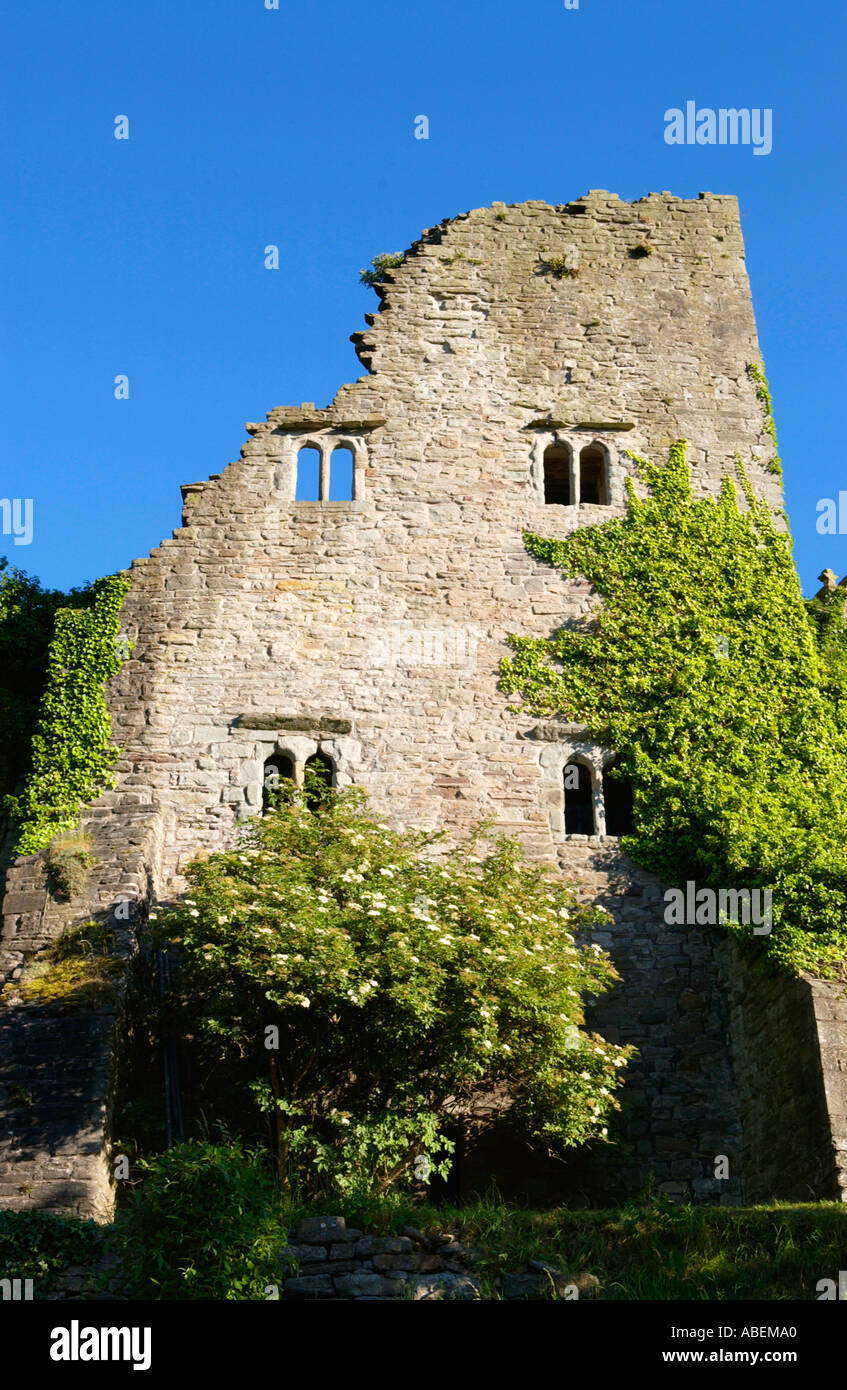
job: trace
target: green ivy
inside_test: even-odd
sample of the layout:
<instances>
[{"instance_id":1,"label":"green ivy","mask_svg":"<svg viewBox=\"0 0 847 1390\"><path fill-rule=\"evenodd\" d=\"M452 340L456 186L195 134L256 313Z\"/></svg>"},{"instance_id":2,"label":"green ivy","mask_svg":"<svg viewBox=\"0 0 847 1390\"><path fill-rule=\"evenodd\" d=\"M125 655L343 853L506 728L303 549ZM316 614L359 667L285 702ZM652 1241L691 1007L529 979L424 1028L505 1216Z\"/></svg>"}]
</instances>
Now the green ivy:
<instances>
[{"instance_id":1,"label":"green ivy","mask_svg":"<svg viewBox=\"0 0 847 1390\"><path fill-rule=\"evenodd\" d=\"M105 683L119 670L126 653L119 652L120 609L131 584L124 577L112 576L95 581L91 606L85 609L64 608L57 612L53 639L49 648L47 679L32 744L32 770L21 797L6 797L6 809L21 826L15 853L33 854L45 847L60 832L75 829L81 808L104 788L115 785L111 771L118 751L111 743L111 722L105 698Z\"/></svg>"},{"instance_id":2,"label":"green ivy","mask_svg":"<svg viewBox=\"0 0 847 1390\"><path fill-rule=\"evenodd\" d=\"M748 374L756 385L756 391L757 397L762 404L764 412L764 429L770 436L774 445L774 454L766 466L767 470L782 478L782 469L780 457L778 451L778 444L771 395L762 364L750 363L747 367Z\"/></svg>"},{"instance_id":3,"label":"green ivy","mask_svg":"<svg viewBox=\"0 0 847 1390\"><path fill-rule=\"evenodd\" d=\"M45 1211L16 1211L0 1210L0 1278L34 1279L34 1298L43 1298L51 1287L52 1279L69 1265L93 1266L103 1254L103 1228L92 1221L59 1216Z\"/></svg>"},{"instance_id":4,"label":"green ivy","mask_svg":"<svg viewBox=\"0 0 847 1390\"><path fill-rule=\"evenodd\" d=\"M19 791L30 770L31 742L39 703L44 687L49 645L53 635L56 611L65 607L85 607L91 600L90 587L76 588L67 593L42 588L38 579L10 565L6 557L0 557L0 795Z\"/></svg>"},{"instance_id":5,"label":"green ivy","mask_svg":"<svg viewBox=\"0 0 847 1390\"><path fill-rule=\"evenodd\" d=\"M633 782L635 831L623 840L624 849L668 884L773 890L773 931L753 938L750 927L731 928L784 965L830 978L847 978L847 663L842 598L807 606L803 600L787 534L779 530L767 505L754 495L739 463L739 478L746 505L742 510L734 480L725 478L718 498L693 498L685 440L673 445L666 467L634 458L649 495L641 499L629 478L627 515L554 541L525 533L529 552L573 577L587 576L601 601L584 626L562 628L549 639L510 637L515 655L502 663L501 689L519 695L529 712L585 723L590 737L620 754L621 772Z\"/></svg>"}]
</instances>

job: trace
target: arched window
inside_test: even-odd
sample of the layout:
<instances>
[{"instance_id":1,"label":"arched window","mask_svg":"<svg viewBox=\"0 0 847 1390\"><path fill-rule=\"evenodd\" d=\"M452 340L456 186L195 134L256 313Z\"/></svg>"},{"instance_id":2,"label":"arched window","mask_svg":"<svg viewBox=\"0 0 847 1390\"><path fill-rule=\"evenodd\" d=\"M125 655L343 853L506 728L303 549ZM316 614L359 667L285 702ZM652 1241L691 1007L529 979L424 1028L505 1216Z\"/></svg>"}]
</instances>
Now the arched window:
<instances>
[{"instance_id":1,"label":"arched window","mask_svg":"<svg viewBox=\"0 0 847 1390\"><path fill-rule=\"evenodd\" d=\"M265 760L263 775L263 809L266 810L270 804L274 793L278 790L280 782L286 780L293 781L294 773L293 761L289 757L282 755L275 755Z\"/></svg>"},{"instance_id":2,"label":"arched window","mask_svg":"<svg viewBox=\"0 0 847 1390\"><path fill-rule=\"evenodd\" d=\"M585 447L581 450L579 458L579 502L589 503L608 504L608 497L606 471L606 457L603 449L594 443Z\"/></svg>"},{"instance_id":3,"label":"arched window","mask_svg":"<svg viewBox=\"0 0 847 1390\"><path fill-rule=\"evenodd\" d=\"M552 445L545 450L544 457L544 499L546 504L570 505L573 500L571 493L571 460L570 451L566 446Z\"/></svg>"},{"instance_id":4,"label":"arched window","mask_svg":"<svg viewBox=\"0 0 847 1390\"><path fill-rule=\"evenodd\" d=\"M305 761L305 769L307 774L311 772L317 780L316 784L308 785L308 780L305 793L305 803L309 810L316 811L325 797L327 792L333 785L335 773L335 767L331 758L325 754L318 752Z\"/></svg>"},{"instance_id":5,"label":"arched window","mask_svg":"<svg viewBox=\"0 0 847 1390\"><path fill-rule=\"evenodd\" d=\"M584 763L572 759L564 768L565 818L565 831L567 835L575 834L594 835L595 829L593 791L590 770Z\"/></svg>"},{"instance_id":6,"label":"arched window","mask_svg":"<svg viewBox=\"0 0 847 1390\"><path fill-rule=\"evenodd\" d=\"M295 501L319 501L321 496L321 457L320 452L315 446L305 446L298 451L297 461Z\"/></svg>"},{"instance_id":7,"label":"arched window","mask_svg":"<svg viewBox=\"0 0 847 1390\"><path fill-rule=\"evenodd\" d=\"M631 782L617 773L617 762L604 769L602 782L605 812L606 833L611 836L619 836L631 834L633 830L633 799Z\"/></svg>"},{"instance_id":8,"label":"arched window","mask_svg":"<svg viewBox=\"0 0 847 1390\"><path fill-rule=\"evenodd\" d=\"M352 450L346 446L339 446L332 451L330 462L330 471L329 500L353 500L354 478L354 462Z\"/></svg>"}]
</instances>

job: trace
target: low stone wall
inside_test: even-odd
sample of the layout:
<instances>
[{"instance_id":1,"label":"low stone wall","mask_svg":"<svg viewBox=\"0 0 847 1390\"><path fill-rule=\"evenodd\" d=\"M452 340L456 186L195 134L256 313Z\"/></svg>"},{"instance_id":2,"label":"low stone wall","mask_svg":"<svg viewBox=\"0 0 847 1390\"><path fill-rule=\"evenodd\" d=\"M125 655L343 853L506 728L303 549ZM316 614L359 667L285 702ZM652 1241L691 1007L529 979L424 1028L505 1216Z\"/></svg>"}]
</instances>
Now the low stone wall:
<instances>
[{"instance_id":1,"label":"low stone wall","mask_svg":"<svg viewBox=\"0 0 847 1390\"><path fill-rule=\"evenodd\" d=\"M284 1299L441 1301L446 1300L479 1300L485 1297L509 1300L543 1299L554 1297L571 1300L596 1294L599 1281L589 1273L571 1276L542 1261L530 1261L525 1268L498 1276L492 1294L485 1294L480 1279L471 1272L485 1257L484 1252L466 1247L449 1234L427 1235L408 1226L400 1236L380 1236L347 1227L343 1217L304 1218L290 1233L290 1243L281 1254L282 1285L278 1294Z\"/></svg>"}]
</instances>

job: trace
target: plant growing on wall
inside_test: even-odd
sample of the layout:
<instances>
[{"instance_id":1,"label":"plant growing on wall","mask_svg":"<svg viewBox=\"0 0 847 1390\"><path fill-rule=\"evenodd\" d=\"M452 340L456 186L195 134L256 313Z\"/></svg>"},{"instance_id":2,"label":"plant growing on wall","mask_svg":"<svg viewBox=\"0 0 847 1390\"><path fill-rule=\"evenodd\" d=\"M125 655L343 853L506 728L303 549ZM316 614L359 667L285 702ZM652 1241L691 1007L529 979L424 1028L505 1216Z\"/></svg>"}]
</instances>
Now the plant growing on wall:
<instances>
[{"instance_id":1,"label":"plant growing on wall","mask_svg":"<svg viewBox=\"0 0 847 1390\"><path fill-rule=\"evenodd\" d=\"M755 384L757 397L762 405L764 416L764 428L771 438L774 446L774 454L767 464L765 469L782 478L782 468L779 454L775 422L773 414L772 399L764 369L760 363L750 363L747 367L748 375Z\"/></svg>"},{"instance_id":2,"label":"plant growing on wall","mask_svg":"<svg viewBox=\"0 0 847 1390\"><path fill-rule=\"evenodd\" d=\"M159 920L158 930L184 960L176 979L189 1007L190 1027L216 1043L222 1057L238 1058L235 1082L271 1115L281 1177L300 1190L317 1184L344 1194L364 1182L370 1191L386 1191L447 1170L451 1146L444 1130L480 1098L500 1094L512 1121L530 1141L558 1152L605 1134L621 1069L632 1049L615 1046L583 1028L582 995L600 995L618 977L602 950L577 945L577 932L606 915L577 905L572 887L543 868L523 861L515 844L500 839L484 853L476 841L446 852L431 834L394 832L368 814L360 790L326 794L313 812L296 799L284 802L249 827L240 846L189 866L190 893Z\"/></svg>"},{"instance_id":3,"label":"plant growing on wall","mask_svg":"<svg viewBox=\"0 0 847 1390\"><path fill-rule=\"evenodd\" d=\"M387 272L402 265L405 259L405 253L380 253L373 258L371 267L362 269L360 273L360 283L372 287L384 283Z\"/></svg>"},{"instance_id":4,"label":"plant growing on wall","mask_svg":"<svg viewBox=\"0 0 847 1390\"><path fill-rule=\"evenodd\" d=\"M117 750L111 743L111 722L105 698L105 682L119 670L126 653L119 648L120 612L130 581L113 575L93 583L91 606L85 609L65 608L57 612L53 639L50 645L46 685L32 742L32 770L21 797L6 797L6 809L21 825L16 854L33 854L46 846L58 833L74 829L81 808L105 787L115 785L111 773Z\"/></svg>"},{"instance_id":5,"label":"plant growing on wall","mask_svg":"<svg viewBox=\"0 0 847 1390\"><path fill-rule=\"evenodd\" d=\"M787 534L778 530L768 507L754 496L739 464L739 481L747 506L742 511L734 481L726 478L718 498L693 498L684 440L672 446L666 467L635 459L649 494L642 499L629 479L627 515L602 525L580 529L564 541L525 535L529 552L569 575L589 578L601 603L581 629L562 628L547 640L513 635L514 656L503 661L500 685L533 712L586 723L591 738L620 753L622 772L633 781L636 830L622 844L633 857L669 884L772 889L773 932L755 938L776 961L828 977L847 977L847 664L839 607L813 621L803 600Z\"/></svg>"}]
</instances>

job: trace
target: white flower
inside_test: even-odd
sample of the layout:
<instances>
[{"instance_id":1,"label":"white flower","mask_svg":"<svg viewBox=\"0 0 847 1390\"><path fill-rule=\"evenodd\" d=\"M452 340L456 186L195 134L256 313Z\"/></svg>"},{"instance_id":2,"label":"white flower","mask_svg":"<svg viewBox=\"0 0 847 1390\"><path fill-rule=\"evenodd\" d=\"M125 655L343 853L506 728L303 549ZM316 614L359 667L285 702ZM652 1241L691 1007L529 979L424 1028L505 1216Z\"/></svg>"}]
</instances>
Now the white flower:
<instances>
[{"instance_id":1,"label":"white flower","mask_svg":"<svg viewBox=\"0 0 847 1390\"><path fill-rule=\"evenodd\" d=\"M305 996L301 996L300 1001L301 1006L306 1007L310 1007L310 1002L309 998Z\"/></svg>"},{"instance_id":2,"label":"white flower","mask_svg":"<svg viewBox=\"0 0 847 1390\"><path fill-rule=\"evenodd\" d=\"M393 878L394 876L393 872L390 869L382 868L379 871L380 875L389 878Z\"/></svg>"},{"instance_id":3,"label":"white flower","mask_svg":"<svg viewBox=\"0 0 847 1390\"><path fill-rule=\"evenodd\" d=\"M192 909L190 913L191 917L198 918L200 914L198 910L196 909Z\"/></svg>"},{"instance_id":4,"label":"white flower","mask_svg":"<svg viewBox=\"0 0 847 1390\"><path fill-rule=\"evenodd\" d=\"M489 1018L491 1016L489 1011L486 1009L480 1009L479 1012L481 1017L485 1018Z\"/></svg>"},{"instance_id":5,"label":"white flower","mask_svg":"<svg viewBox=\"0 0 847 1390\"><path fill-rule=\"evenodd\" d=\"M441 944L452 944L452 938L448 935L445 936L438 939Z\"/></svg>"}]
</instances>

